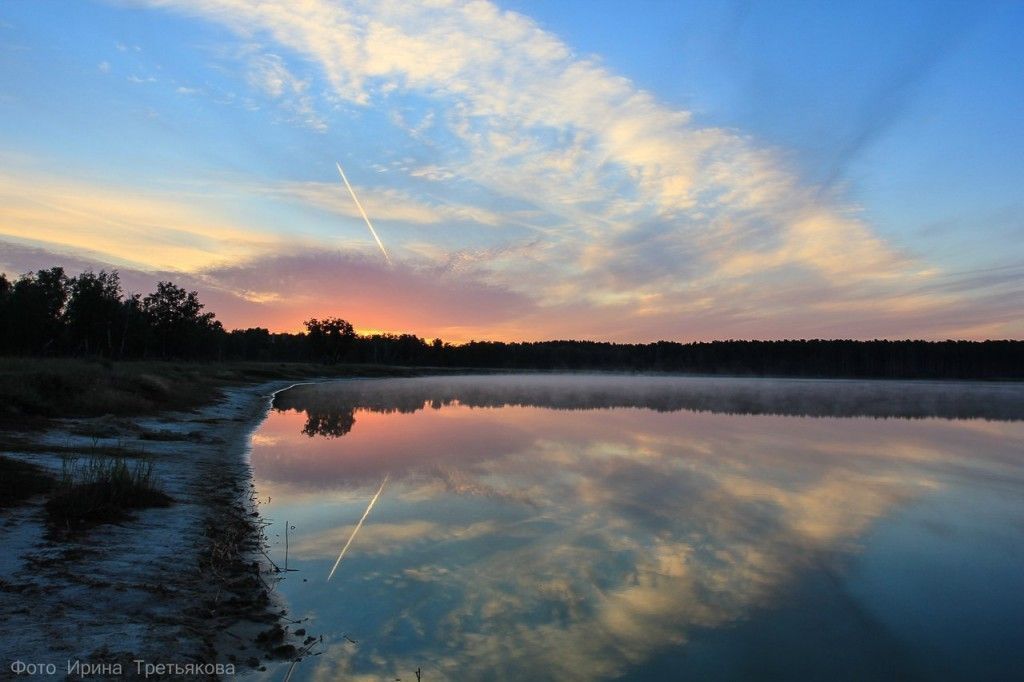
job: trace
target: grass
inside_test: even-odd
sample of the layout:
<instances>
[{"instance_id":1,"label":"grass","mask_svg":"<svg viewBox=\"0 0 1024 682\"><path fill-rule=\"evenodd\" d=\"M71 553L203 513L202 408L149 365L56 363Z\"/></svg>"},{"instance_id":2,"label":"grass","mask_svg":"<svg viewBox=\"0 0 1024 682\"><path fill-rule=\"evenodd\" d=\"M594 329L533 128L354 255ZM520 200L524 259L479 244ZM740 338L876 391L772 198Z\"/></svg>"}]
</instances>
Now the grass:
<instances>
[{"instance_id":1,"label":"grass","mask_svg":"<svg viewBox=\"0 0 1024 682\"><path fill-rule=\"evenodd\" d=\"M49 419L66 417L133 416L148 415L167 410L189 410L216 400L224 387L274 380L299 380L312 377L411 376L423 372L406 368L368 365L325 365L306 363L196 363L165 361L125 361L113 362L98 360L47 358L0 358L0 393L5 399L0 404L0 430L7 426L19 429L49 427Z\"/></svg>"},{"instance_id":2,"label":"grass","mask_svg":"<svg viewBox=\"0 0 1024 682\"><path fill-rule=\"evenodd\" d=\"M93 444L83 445L41 443L32 439L30 434L18 434L0 433L0 452L34 453L67 456L71 457L86 456L96 457L101 456L120 458L128 457L137 458L146 457L148 453L143 449L127 447L121 442L113 444L100 443L97 438Z\"/></svg>"},{"instance_id":3,"label":"grass","mask_svg":"<svg viewBox=\"0 0 1024 682\"><path fill-rule=\"evenodd\" d=\"M125 458L90 458L83 463L73 459L65 459L62 475L46 505L48 520L56 528L82 528L102 523L115 522L125 518L130 510L169 506L172 502L171 498L159 489L151 462L137 461L130 465Z\"/></svg>"},{"instance_id":4,"label":"grass","mask_svg":"<svg viewBox=\"0 0 1024 682\"><path fill-rule=\"evenodd\" d=\"M200 441L203 435L197 431L184 432L165 429L157 430L142 430L138 436L140 440L149 441L163 441L167 442L174 441Z\"/></svg>"},{"instance_id":5,"label":"grass","mask_svg":"<svg viewBox=\"0 0 1024 682\"><path fill-rule=\"evenodd\" d=\"M51 490L55 483L53 477L37 466L6 457L0 456L0 509L15 506L36 495L45 493Z\"/></svg>"}]
</instances>

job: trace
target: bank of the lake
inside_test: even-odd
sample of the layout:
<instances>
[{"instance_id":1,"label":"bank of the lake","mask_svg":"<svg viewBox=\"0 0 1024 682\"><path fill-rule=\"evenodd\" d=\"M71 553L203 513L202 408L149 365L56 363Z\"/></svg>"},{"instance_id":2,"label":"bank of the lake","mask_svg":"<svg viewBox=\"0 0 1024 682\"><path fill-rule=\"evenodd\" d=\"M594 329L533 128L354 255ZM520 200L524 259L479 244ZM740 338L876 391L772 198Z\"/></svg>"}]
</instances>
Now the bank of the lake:
<instances>
[{"instance_id":1,"label":"bank of the lake","mask_svg":"<svg viewBox=\"0 0 1024 682\"><path fill-rule=\"evenodd\" d=\"M0 619L6 632L0 640L0 662L6 675L14 661L54 663L62 679L68 662L121 663L126 675L134 672L134 659L182 664L221 662L241 670L261 667L269 657L290 656L289 641L280 636L283 614L274 597L274 568L262 554L263 538L258 496L252 487L248 458L249 437L267 410L272 393L295 382L326 376L409 376L410 369L276 364L101 363L82 360L0 360L0 386L3 390L0 466L6 483L0 503ZM158 491L170 498L170 505L127 510L118 517L74 525L55 523L51 507L65 473L111 462L150 469Z\"/></svg>"}]
</instances>

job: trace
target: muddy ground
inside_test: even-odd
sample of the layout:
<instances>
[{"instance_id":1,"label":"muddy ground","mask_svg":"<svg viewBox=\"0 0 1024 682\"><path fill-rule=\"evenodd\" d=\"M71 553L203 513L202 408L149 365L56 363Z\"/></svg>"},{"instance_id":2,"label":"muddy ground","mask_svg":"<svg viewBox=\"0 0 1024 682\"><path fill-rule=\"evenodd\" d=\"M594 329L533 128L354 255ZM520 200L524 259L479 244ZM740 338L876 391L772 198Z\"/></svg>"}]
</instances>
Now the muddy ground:
<instances>
[{"instance_id":1,"label":"muddy ground","mask_svg":"<svg viewBox=\"0 0 1024 682\"><path fill-rule=\"evenodd\" d=\"M218 663L235 668L237 673L258 669L269 660L294 658L306 639L292 634L295 628L273 593L279 574L262 552L264 545L256 492L252 487L248 459L248 439L268 408L271 393L290 382L273 382L225 390L224 399L194 411L165 413L157 417L105 417L56 420L50 429L18 431L6 428L0 436L0 454L7 459L30 464L58 479L69 458L120 457L151 462L160 488L174 500L169 507L131 511L124 519L77 529L55 527L46 515L47 492L27 491L27 497L0 506L0 679L12 678L15 662L53 664L57 672L41 678L65 679L69 663L88 662L95 671L120 662L126 679L136 677L136 660L185 666ZM207 679L205 672L190 677Z\"/></svg>"}]
</instances>

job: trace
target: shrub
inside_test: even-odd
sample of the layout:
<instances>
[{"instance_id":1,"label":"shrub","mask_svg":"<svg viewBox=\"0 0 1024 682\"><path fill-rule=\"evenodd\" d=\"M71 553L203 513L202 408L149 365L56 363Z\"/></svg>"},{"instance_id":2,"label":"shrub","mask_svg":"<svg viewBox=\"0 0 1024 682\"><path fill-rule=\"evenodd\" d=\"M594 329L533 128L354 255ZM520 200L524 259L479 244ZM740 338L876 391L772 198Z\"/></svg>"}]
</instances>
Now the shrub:
<instances>
[{"instance_id":1,"label":"shrub","mask_svg":"<svg viewBox=\"0 0 1024 682\"><path fill-rule=\"evenodd\" d=\"M123 458L92 458L82 463L75 459L65 459L61 479L46 506L50 522L56 527L77 528L103 523L116 522L126 517L129 510L156 507L166 507L172 503L172 499L158 488L151 462L139 461L132 466Z\"/></svg>"}]
</instances>

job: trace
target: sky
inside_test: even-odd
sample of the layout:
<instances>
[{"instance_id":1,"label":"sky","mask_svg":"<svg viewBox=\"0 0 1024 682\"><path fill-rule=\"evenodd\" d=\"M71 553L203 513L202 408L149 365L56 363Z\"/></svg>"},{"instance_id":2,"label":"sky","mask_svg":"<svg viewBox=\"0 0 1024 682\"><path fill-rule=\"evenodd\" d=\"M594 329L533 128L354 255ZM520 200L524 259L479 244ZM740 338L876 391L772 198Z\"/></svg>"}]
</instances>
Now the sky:
<instances>
[{"instance_id":1,"label":"sky","mask_svg":"<svg viewBox=\"0 0 1024 682\"><path fill-rule=\"evenodd\" d=\"M5 1L0 1L0 270L11 275L60 264L70 272L117 268L127 290L145 293L166 278L197 291L225 325L297 332L308 317L342 316L363 332L407 332L448 341L574 338L620 341L800 338L1020 338L1024 333L1024 43L1024 2L647 2L228 0ZM388 264L337 174L340 161L392 259Z\"/></svg>"}]
</instances>

